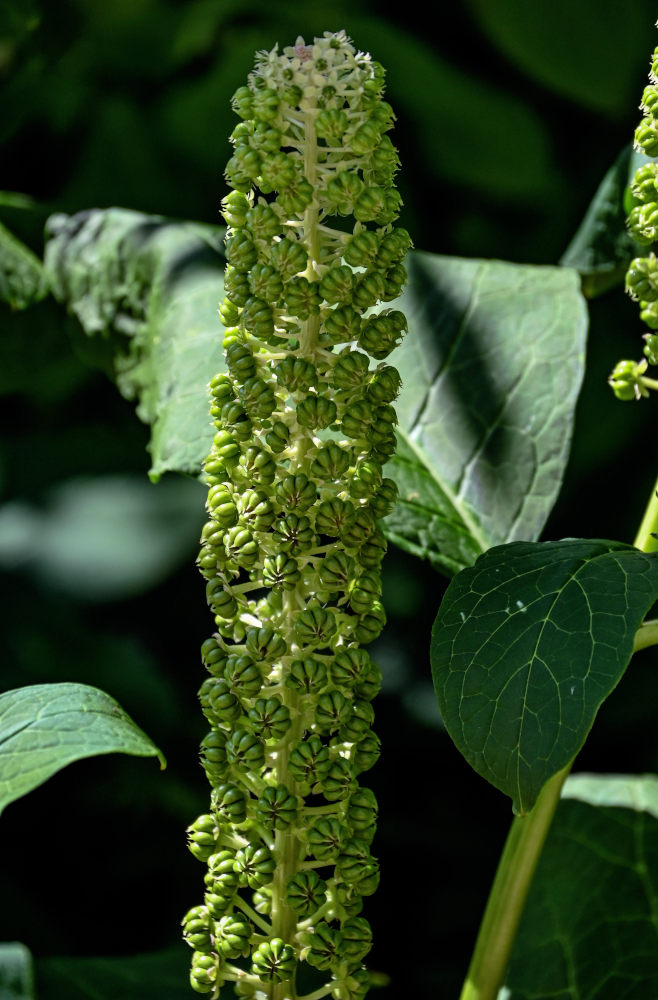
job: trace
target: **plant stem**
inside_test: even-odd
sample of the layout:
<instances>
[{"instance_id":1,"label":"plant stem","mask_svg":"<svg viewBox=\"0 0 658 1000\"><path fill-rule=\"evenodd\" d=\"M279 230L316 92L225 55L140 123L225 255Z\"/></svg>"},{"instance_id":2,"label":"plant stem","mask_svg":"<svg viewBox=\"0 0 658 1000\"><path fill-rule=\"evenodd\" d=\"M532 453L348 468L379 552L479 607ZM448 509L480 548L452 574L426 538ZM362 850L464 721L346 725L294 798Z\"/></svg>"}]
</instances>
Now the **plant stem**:
<instances>
[{"instance_id":1,"label":"plant stem","mask_svg":"<svg viewBox=\"0 0 658 1000\"><path fill-rule=\"evenodd\" d=\"M459 1000L496 1000L503 982L515 937L533 876L555 812L559 803L561 790L574 761L551 777L542 790L533 809L524 816L515 816L505 844L481 924L471 962ZM657 480L646 508L634 545L645 552L658 551L658 485ZM658 643L658 619L643 623L635 637L634 651Z\"/></svg>"},{"instance_id":2,"label":"plant stem","mask_svg":"<svg viewBox=\"0 0 658 1000\"><path fill-rule=\"evenodd\" d=\"M515 817L506 841L486 907L472 959L459 1000L495 1000L502 985L514 939L534 872L559 800L562 786L571 768L570 764L550 778L543 788L533 809L525 815Z\"/></svg>"},{"instance_id":3,"label":"plant stem","mask_svg":"<svg viewBox=\"0 0 658 1000\"><path fill-rule=\"evenodd\" d=\"M654 537L655 533L658 533L658 481L657 481L652 492L650 500L646 508L644 516L638 532L634 542L635 547L645 552L658 551L658 538Z\"/></svg>"}]
</instances>

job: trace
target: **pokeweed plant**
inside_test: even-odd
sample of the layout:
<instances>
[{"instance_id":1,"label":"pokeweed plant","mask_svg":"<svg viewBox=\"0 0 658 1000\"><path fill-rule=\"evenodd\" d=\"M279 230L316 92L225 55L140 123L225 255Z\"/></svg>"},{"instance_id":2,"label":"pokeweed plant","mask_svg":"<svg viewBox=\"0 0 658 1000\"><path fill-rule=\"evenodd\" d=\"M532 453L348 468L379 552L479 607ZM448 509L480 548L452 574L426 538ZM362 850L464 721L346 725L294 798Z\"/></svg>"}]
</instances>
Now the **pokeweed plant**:
<instances>
[{"instance_id":1,"label":"pokeweed plant","mask_svg":"<svg viewBox=\"0 0 658 1000\"><path fill-rule=\"evenodd\" d=\"M378 864L371 854L377 811L375 796L358 781L380 756L371 701L380 687L380 672L362 647L377 638L385 624L379 568L387 545L377 521L393 509L398 487L382 470L396 447L394 402L401 384L397 370L385 362L408 326L402 311L376 306L398 298L407 275L401 262L411 243L408 232L394 225L401 203L393 182L399 160L388 135L394 112L382 98L383 69L350 44L343 32L260 55L248 84L235 93L232 104L242 119L233 132L234 153L225 171L233 190L222 202L227 224L225 298L220 309L228 374L219 373L210 383L215 436L204 466L208 514L199 561L218 632L201 649L208 676L199 695L210 729L202 744L202 764L212 787L210 810L190 826L190 851L207 864L205 901L184 916L184 936L193 949L191 985L205 994L232 980L239 996L294 1000L297 965L303 961L327 980L307 996L356 1000L366 994L370 980L362 962L371 945L371 929L361 914L362 900L378 887ZM250 960L246 969L230 963L243 956Z\"/></svg>"},{"instance_id":2,"label":"pokeweed plant","mask_svg":"<svg viewBox=\"0 0 658 1000\"><path fill-rule=\"evenodd\" d=\"M75 310L88 332L129 328L133 340L117 366L121 391L140 398L140 415L152 423L153 478L168 469L202 472L209 489L199 564L217 631L202 646L201 706L210 728L201 745L201 763L211 785L210 808L188 828L190 851L206 865L204 897L183 918L183 935L193 951L191 983L196 992L279 1000L357 1000L372 984L364 963L372 939L361 901L378 887L378 866L372 852L378 804L359 780L379 756L372 704L381 675L365 649L384 626L380 570L387 538L452 576L433 627L430 655L435 689L445 728L472 768L511 798L515 813L460 1000L646 997L658 992L655 877L658 846L658 779L652 778L567 776L601 706L622 677L634 651L658 642L658 623L644 619L658 596L658 500L653 496L633 546L595 538L537 542L564 468L582 368L584 311L579 272L587 272L583 245L598 243L602 224L619 236L601 197L565 268L537 268L436 258L411 251L409 234L394 224L401 204L393 183L399 160L387 135L394 113L383 100L383 70L339 33L258 56L255 70L233 99L240 118L226 175L233 190L223 201L226 239L224 368L204 335L191 345L172 304L181 297L180 248L210 246L215 235L115 211L52 219L45 271L55 296ZM654 330L656 167L652 161L636 171L626 197L633 248L627 285ZM643 363L621 362L610 382L620 398L641 398L652 386ZM36 258L15 258L15 302L43 295L44 270ZM654 84L645 94L637 143L650 158L657 153ZM207 417L195 410L209 378L213 438L208 454ZM197 289L208 299L207 275L199 270ZM652 364L655 334L648 334L645 353ZM187 373L180 362L200 347Z\"/></svg>"}]
</instances>

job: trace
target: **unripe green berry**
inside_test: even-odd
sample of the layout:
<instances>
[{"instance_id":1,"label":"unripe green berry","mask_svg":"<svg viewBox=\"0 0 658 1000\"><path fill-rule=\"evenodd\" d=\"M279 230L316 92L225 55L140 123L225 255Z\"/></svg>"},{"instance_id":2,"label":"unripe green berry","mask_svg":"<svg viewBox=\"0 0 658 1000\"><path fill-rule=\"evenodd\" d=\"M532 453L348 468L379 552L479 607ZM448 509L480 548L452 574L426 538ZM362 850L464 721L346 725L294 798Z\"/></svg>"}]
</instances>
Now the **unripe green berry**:
<instances>
[{"instance_id":1,"label":"unripe green berry","mask_svg":"<svg viewBox=\"0 0 658 1000\"><path fill-rule=\"evenodd\" d=\"M213 789L211 800L216 813L237 824L242 823L246 817L247 806L245 793L241 787L234 783L229 782L220 785ZM226 748L227 763L234 764L232 749L230 745L233 735L227 741Z\"/></svg>"},{"instance_id":2,"label":"unripe green berry","mask_svg":"<svg viewBox=\"0 0 658 1000\"><path fill-rule=\"evenodd\" d=\"M265 982L286 982L293 978L296 967L296 960L293 948L278 938L273 938L258 945L253 954L252 963L252 968L255 975Z\"/></svg>"},{"instance_id":3,"label":"unripe green berry","mask_svg":"<svg viewBox=\"0 0 658 1000\"><path fill-rule=\"evenodd\" d=\"M239 772L245 772L263 767L264 761L264 745L261 739L249 730L237 729L231 733L226 745L227 762Z\"/></svg>"},{"instance_id":4,"label":"unripe green berry","mask_svg":"<svg viewBox=\"0 0 658 1000\"><path fill-rule=\"evenodd\" d=\"M337 415L336 404L332 401L322 396L308 395L297 404L296 411L296 418L300 426L314 430L327 428L335 422Z\"/></svg>"},{"instance_id":5,"label":"unripe green berry","mask_svg":"<svg viewBox=\"0 0 658 1000\"><path fill-rule=\"evenodd\" d=\"M217 949L225 959L234 959L249 954L249 946L253 931L253 927L245 918L232 915L226 915L216 922L215 929L215 944Z\"/></svg>"},{"instance_id":6,"label":"unripe green berry","mask_svg":"<svg viewBox=\"0 0 658 1000\"><path fill-rule=\"evenodd\" d=\"M274 236L280 235L281 230L281 222L279 218L272 208L266 204L258 204L249 209L246 215L245 224L246 227L254 239L260 239L270 242Z\"/></svg>"},{"instance_id":7,"label":"unripe green berry","mask_svg":"<svg viewBox=\"0 0 658 1000\"><path fill-rule=\"evenodd\" d=\"M306 839L309 852L318 861L332 861L340 854L341 845L349 839L349 832L336 818L323 818L315 821L307 832Z\"/></svg>"},{"instance_id":8,"label":"unripe green berry","mask_svg":"<svg viewBox=\"0 0 658 1000\"><path fill-rule=\"evenodd\" d=\"M326 900L326 894L327 884L312 868L298 872L289 878L286 884L286 900L289 906L301 917L309 916L322 906Z\"/></svg>"},{"instance_id":9,"label":"unripe green berry","mask_svg":"<svg viewBox=\"0 0 658 1000\"><path fill-rule=\"evenodd\" d=\"M259 820L276 830L287 829L297 821L299 805L297 797L284 785L277 785L276 787L268 786L259 797L256 804L256 813Z\"/></svg>"},{"instance_id":10,"label":"unripe green berry","mask_svg":"<svg viewBox=\"0 0 658 1000\"><path fill-rule=\"evenodd\" d=\"M306 391L318 383L316 368L309 362L300 358L289 357L275 366L274 372L280 385L292 392L299 391Z\"/></svg>"},{"instance_id":11,"label":"unripe green berry","mask_svg":"<svg viewBox=\"0 0 658 1000\"><path fill-rule=\"evenodd\" d=\"M289 730L291 723L290 710L284 705L279 697L272 697L268 698L258 698L249 713L249 719L258 733L266 739L280 740Z\"/></svg>"},{"instance_id":12,"label":"unripe green berry","mask_svg":"<svg viewBox=\"0 0 658 1000\"><path fill-rule=\"evenodd\" d=\"M314 930L303 934L301 938L303 946L302 955L311 966L322 970L329 969L340 961L340 951L342 943L342 934L337 928L332 927L324 921L320 921L315 926Z\"/></svg>"},{"instance_id":13,"label":"unripe green berry","mask_svg":"<svg viewBox=\"0 0 658 1000\"><path fill-rule=\"evenodd\" d=\"M263 264L253 267L249 273L247 281L251 294L261 300L271 304L277 302L281 295L283 287L283 283L280 274L270 265Z\"/></svg>"},{"instance_id":14,"label":"unripe green berry","mask_svg":"<svg viewBox=\"0 0 658 1000\"><path fill-rule=\"evenodd\" d=\"M315 527L319 533L332 536L340 536L353 521L355 517L355 506L349 501L337 499L323 501L318 507L315 518Z\"/></svg>"},{"instance_id":15,"label":"unripe green berry","mask_svg":"<svg viewBox=\"0 0 658 1000\"><path fill-rule=\"evenodd\" d=\"M284 639L268 625L260 628L250 628L247 633L245 643L247 652L257 661L272 663L287 652L287 646Z\"/></svg>"},{"instance_id":16,"label":"unripe green berry","mask_svg":"<svg viewBox=\"0 0 658 1000\"><path fill-rule=\"evenodd\" d=\"M380 240L377 234L369 230L363 229L357 232L347 241L343 255L346 262L353 267L357 267L361 266L366 267L373 263L378 253Z\"/></svg>"},{"instance_id":17,"label":"unripe green berry","mask_svg":"<svg viewBox=\"0 0 658 1000\"><path fill-rule=\"evenodd\" d=\"M187 912L182 921L184 941L194 949L205 954L210 953L212 949L211 940L211 925L210 916L206 908L202 906L196 906Z\"/></svg>"},{"instance_id":18,"label":"unripe green berry","mask_svg":"<svg viewBox=\"0 0 658 1000\"><path fill-rule=\"evenodd\" d=\"M198 817L187 829L189 850L198 860L205 861L215 852L217 836L216 824L213 816L205 814Z\"/></svg>"},{"instance_id":19,"label":"unripe green berry","mask_svg":"<svg viewBox=\"0 0 658 1000\"><path fill-rule=\"evenodd\" d=\"M311 476L321 481L340 481L346 473L350 463L350 454L343 448L334 442L330 442L317 448L315 456L312 461L310 467Z\"/></svg>"},{"instance_id":20,"label":"unripe green berry","mask_svg":"<svg viewBox=\"0 0 658 1000\"><path fill-rule=\"evenodd\" d=\"M327 683L327 672L323 662L310 658L302 660L295 660L290 664L290 668L285 682L287 687L309 694L319 692Z\"/></svg>"},{"instance_id":21,"label":"unripe green berry","mask_svg":"<svg viewBox=\"0 0 658 1000\"><path fill-rule=\"evenodd\" d=\"M247 213L250 208L250 204L249 200L244 193L236 191L231 191L228 195L223 198L221 203L222 209L222 214L228 226L235 227L240 227L244 225Z\"/></svg>"},{"instance_id":22,"label":"unripe green berry","mask_svg":"<svg viewBox=\"0 0 658 1000\"><path fill-rule=\"evenodd\" d=\"M250 698L257 696L261 689L263 681L260 671L250 656L245 654L241 655L231 654L227 660L225 670L225 678L231 689L243 697Z\"/></svg>"},{"instance_id":23,"label":"unripe green berry","mask_svg":"<svg viewBox=\"0 0 658 1000\"><path fill-rule=\"evenodd\" d=\"M289 763L289 769L293 778L301 784L313 787L324 780L329 769L331 763L328 749L317 735L312 735L296 744L291 753Z\"/></svg>"},{"instance_id":24,"label":"unripe green berry","mask_svg":"<svg viewBox=\"0 0 658 1000\"><path fill-rule=\"evenodd\" d=\"M268 847L250 844L236 852L234 869L238 876L240 884L254 889L271 883L276 864L273 856Z\"/></svg>"},{"instance_id":25,"label":"unripe green berry","mask_svg":"<svg viewBox=\"0 0 658 1000\"><path fill-rule=\"evenodd\" d=\"M324 733L333 732L340 728L349 716L351 709L350 703L339 690L333 690L319 696L316 704L314 720L317 730Z\"/></svg>"}]
</instances>

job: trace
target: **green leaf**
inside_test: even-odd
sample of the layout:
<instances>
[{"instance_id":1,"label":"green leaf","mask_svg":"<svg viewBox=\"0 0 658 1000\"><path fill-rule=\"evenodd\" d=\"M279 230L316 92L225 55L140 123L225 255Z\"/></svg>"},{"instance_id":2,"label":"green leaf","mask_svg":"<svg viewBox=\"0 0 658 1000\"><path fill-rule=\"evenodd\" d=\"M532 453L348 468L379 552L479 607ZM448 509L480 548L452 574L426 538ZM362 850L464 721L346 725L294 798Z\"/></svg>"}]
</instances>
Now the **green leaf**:
<instances>
[{"instance_id":1,"label":"green leaf","mask_svg":"<svg viewBox=\"0 0 658 1000\"><path fill-rule=\"evenodd\" d=\"M39 990L38 1000L138 1000L187 1000L190 992L187 982L189 978L189 949L182 944L158 952L122 957L74 957L37 959L36 967Z\"/></svg>"},{"instance_id":2,"label":"green leaf","mask_svg":"<svg viewBox=\"0 0 658 1000\"><path fill-rule=\"evenodd\" d=\"M164 769L165 761L161 752L110 696L95 688L77 682L37 685L11 690L0 695L0 812L9 804L38 786L69 763L95 755L117 752L140 756L157 756Z\"/></svg>"},{"instance_id":3,"label":"green leaf","mask_svg":"<svg viewBox=\"0 0 658 1000\"><path fill-rule=\"evenodd\" d=\"M208 413L207 382L222 365L222 328L216 311L223 294L223 260L220 229L168 220L121 209L80 213L74 216L53 216L47 225L52 238L47 243L45 260L55 296L73 311L88 334L117 337L116 384L126 398L137 398L139 417L151 425L151 478L156 481L164 472L173 470L196 476L209 447L213 432Z\"/></svg>"},{"instance_id":4,"label":"green leaf","mask_svg":"<svg viewBox=\"0 0 658 1000\"><path fill-rule=\"evenodd\" d=\"M622 281L628 265L634 257L646 255L649 249L634 242L629 235L626 226L626 210L624 206L624 193L638 167L650 159L627 145L603 178L581 224L561 259L560 264L577 270L582 274L584 294L590 299L602 294Z\"/></svg>"},{"instance_id":5,"label":"green leaf","mask_svg":"<svg viewBox=\"0 0 658 1000\"><path fill-rule=\"evenodd\" d=\"M567 781L527 901L500 1000L626 1000L647 1000L658 993L658 777L573 775Z\"/></svg>"},{"instance_id":6,"label":"green leaf","mask_svg":"<svg viewBox=\"0 0 658 1000\"><path fill-rule=\"evenodd\" d=\"M635 633L658 594L658 556L610 541L569 539L557 542L516 543L491 549L449 583L432 632L431 659L435 689L446 728L460 751L476 771L512 798L515 810L522 814L532 807L545 781L572 760L583 744L602 702L616 686L631 658Z\"/></svg>"},{"instance_id":7,"label":"green leaf","mask_svg":"<svg viewBox=\"0 0 658 1000\"><path fill-rule=\"evenodd\" d=\"M32 962L32 957L27 947L20 942L0 943L0 1000L34 1000L34 982Z\"/></svg>"},{"instance_id":8,"label":"green leaf","mask_svg":"<svg viewBox=\"0 0 658 1000\"><path fill-rule=\"evenodd\" d=\"M652 42L648 25L652 17L652 7L641 3L627 4L621 10L617 0L581 0L577 5L569 0L555 0L551 5L528 3L523 0L468 0L478 29L482 31L497 45L507 58L540 84L591 109L620 117L635 104L639 73L646 64Z\"/></svg>"},{"instance_id":9,"label":"green leaf","mask_svg":"<svg viewBox=\"0 0 658 1000\"><path fill-rule=\"evenodd\" d=\"M558 493L569 451L576 402L583 375L587 315L576 272L562 268L526 266L494 261L465 260L414 253L408 257L409 285L397 305L408 315L409 333L390 358L403 377L403 390L396 404L399 420L399 453L386 468L398 484L401 501L382 525L389 538L406 550L429 559L439 569L452 573L472 563L479 553L504 541L538 538Z\"/></svg>"},{"instance_id":10,"label":"green leaf","mask_svg":"<svg viewBox=\"0 0 658 1000\"><path fill-rule=\"evenodd\" d=\"M408 312L410 333L392 358L406 381L398 405L401 454L386 469L398 483L402 502L384 525L390 539L450 574L470 564L484 549L511 539L538 537L559 489L570 443L575 403L582 378L587 316L576 272L563 268L521 266L493 261L469 261L417 253L409 254L410 286L396 305ZM221 326L215 312L221 292L221 231L115 209L51 219L46 261L56 296L74 311L88 334L128 334L128 354L117 359L118 385L125 396L138 396L138 415L152 425L152 479L169 470L197 475L214 433L208 414L207 382L222 367Z\"/></svg>"},{"instance_id":11,"label":"green leaf","mask_svg":"<svg viewBox=\"0 0 658 1000\"><path fill-rule=\"evenodd\" d=\"M34 253L11 233L4 225L0 222L0 299L14 309L22 309L44 298L49 291L42 263Z\"/></svg>"}]
</instances>

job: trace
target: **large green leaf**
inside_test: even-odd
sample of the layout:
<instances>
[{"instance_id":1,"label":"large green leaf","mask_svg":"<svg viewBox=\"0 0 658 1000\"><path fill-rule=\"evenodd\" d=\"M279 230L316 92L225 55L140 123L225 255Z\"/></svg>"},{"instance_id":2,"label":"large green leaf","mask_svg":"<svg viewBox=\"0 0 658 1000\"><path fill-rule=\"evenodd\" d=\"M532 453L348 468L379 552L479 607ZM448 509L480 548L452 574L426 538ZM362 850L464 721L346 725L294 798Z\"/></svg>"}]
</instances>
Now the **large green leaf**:
<instances>
[{"instance_id":1,"label":"large green leaf","mask_svg":"<svg viewBox=\"0 0 658 1000\"><path fill-rule=\"evenodd\" d=\"M59 683L27 686L0 694L0 812L9 804L38 786L69 763L91 756L116 752L140 756L159 756L162 768L166 764L161 752L110 696L95 688L80 683Z\"/></svg>"},{"instance_id":2,"label":"large green leaf","mask_svg":"<svg viewBox=\"0 0 658 1000\"><path fill-rule=\"evenodd\" d=\"M498 1000L646 1000L658 996L658 780L655 776L603 776L575 775L568 779L529 894L508 971L506 984Z\"/></svg>"},{"instance_id":3,"label":"large green leaf","mask_svg":"<svg viewBox=\"0 0 658 1000\"><path fill-rule=\"evenodd\" d=\"M408 259L409 284L399 304L408 316L410 333L390 358L403 375L403 389L398 404L400 450L387 469L399 485L401 501L383 526L389 537L406 550L429 558L439 568L452 573L472 563L477 555L493 545L515 539L537 539L559 491L571 439L575 405L583 374L587 315L576 272L560 268L524 266L494 261L463 260L416 253Z\"/></svg>"},{"instance_id":4,"label":"large green leaf","mask_svg":"<svg viewBox=\"0 0 658 1000\"><path fill-rule=\"evenodd\" d=\"M31 954L26 946L18 942L0 943L0 1000L34 1000L34 980Z\"/></svg>"},{"instance_id":5,"label":"large green leaf","mask_svg":"<svg viewBox=\"0 0 658 1000\"><path fill-rule=\"evenodd\" d=\"M397 304L408 313L410 332L392 358L405 379L399 406L400 455L388 466L403 500L384 527L392 541L450 573L470 564L485 548L511 539L536 539L557 496L570 444L574 409L583 373L586 312L577 273L569 269L462 260L412 252L408 259L410 286ZM130 349L118 361L118 386L125 395L138 395L138 414L151 425L152 478L169 469L197 475L212 439L205 386L221 365L221 327L214 310L221 287L220 232L115 209L54 218L46 256L56 295L74 311L88 333L128 333Z\"/></svg>"},{"instance_id":6,"label":"large green leaf","mask_svg":"<svg viewBox=\"0 0 658 1000\"><path fill-rule=\"evenodd\" d=\"M582 746L600 706L618 682L632 656L635 632L658 595L658 554L647 554L617 542L569 539L557 542L515 543L490 549L470 568L457 575L447 589L433 628L431 647L432 672L439 705L446 727L460 751L477 772L512 798L516 812L524 813L531 808L547 778L569 763Z\"/></svg>"},{"instance_id":7,"label":"large green leaf","mask_svg":"<svg viewBox=\"0 0 658 1000\"><path fill-rule=\"evenodd\" d=\"M36 964L38 1000L141 1000L187 1000L191 991L186 984L189 976L189 950L181 941L180 945L157 952L123 957L69 957L40 959Z\"/></svg>"},{"instance_id":8,"label":"large green leaf","mask_svg":"<svg viewBox=\"0 0 658 1000\"><path fill-rule=\"evenodd\" d=\"M583 290L589 299L603 293L622 280L629 263L634 257L647 255L649 249L634 242L627 231L624 198L626 189L638 167L650 159L627 146L607 172L600 184L581 224L561 259L560 264L579 270L583 278Z\"/></svg>"},{"instance_id":9,"label":"large green leaf","mask_svg":"<svg viewBox=\"0 0 658 1000\"><path fill-rule=\"evenodd\" d=\"M155 480L170 470L196 475L212 439L206 384L222 364L222 328L216 311L223 294L223 260L220 229L149 216L127 210L113 209L78 213L74 216L55 216L50 219L45 261L55 296L76 314L87 334L124 335L117 343L117 385L126 398L137 398L139 417L151 425L151 477Z\"/></svg>"}]
</instances>

